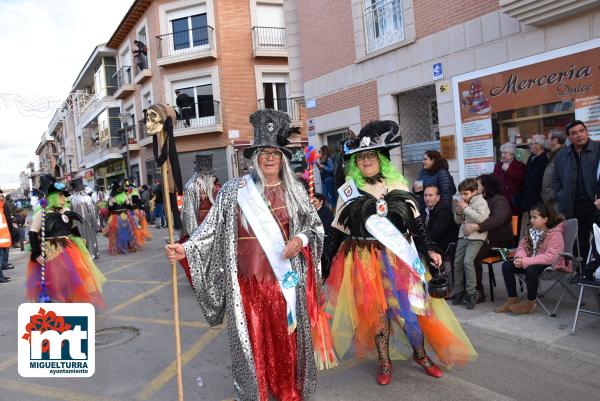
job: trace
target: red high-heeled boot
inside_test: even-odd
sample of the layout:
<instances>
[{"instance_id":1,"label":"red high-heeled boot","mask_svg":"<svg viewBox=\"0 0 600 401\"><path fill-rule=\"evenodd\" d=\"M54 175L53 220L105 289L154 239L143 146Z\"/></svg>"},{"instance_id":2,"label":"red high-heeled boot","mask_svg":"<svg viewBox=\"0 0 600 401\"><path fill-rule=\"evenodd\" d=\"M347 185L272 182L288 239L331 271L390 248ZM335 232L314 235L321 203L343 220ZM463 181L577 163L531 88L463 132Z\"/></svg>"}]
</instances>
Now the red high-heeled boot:
<instances>
[{"instance_id":1,"label":"red high-heeled boot","mask_svg":"<svg viewBox=\"0 0 600 401\"><path fill-rule=\"evenodd\" d=\"M386 385L390 383L391 382L392 374L392 363L390 362L383 362L379 361L378 364L378 369L377 373L376 378L377 383L381 385Z\"/></svg>"},{"instance_id":2,"label":"red high-heeled boot","mask_svg":"<svg viewBox=\"0 0 600 401\"><path fill-rule=\"evenodd\" d=\"M443 374L442 370L434 363L429 358L426 353L422 359L419 359L416 353L413 353L413 358L425 371L429 375L435 378L442 378Z\"/></svg>"}]
</instances>

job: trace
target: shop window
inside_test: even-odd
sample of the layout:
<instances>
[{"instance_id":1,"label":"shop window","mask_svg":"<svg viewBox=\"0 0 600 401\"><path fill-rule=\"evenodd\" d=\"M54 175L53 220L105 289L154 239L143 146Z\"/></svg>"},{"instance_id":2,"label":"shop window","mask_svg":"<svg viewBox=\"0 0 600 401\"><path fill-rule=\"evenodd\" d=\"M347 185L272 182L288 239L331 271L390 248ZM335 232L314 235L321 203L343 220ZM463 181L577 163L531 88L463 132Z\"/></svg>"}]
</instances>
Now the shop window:
<instances>
[{"instance_id":1,"label":"shop window","mask_svg":"<svg viewBox=\"0 0 600 401\"><path fill-rule=\"evenodd\" d=\"M563 101L531 106L522 108L497 112L492 114L492 125L494 137L494 151L497 159L499 159L499 147L506 142L510 142L517 145L517 152L515 156L520 161L526 162L530 154L528 144L531 137L535 134L542 134L546 135L553 130L557 130L564 131L565 126L575 118L573 100Z\"/></svg>"}]
</instances>

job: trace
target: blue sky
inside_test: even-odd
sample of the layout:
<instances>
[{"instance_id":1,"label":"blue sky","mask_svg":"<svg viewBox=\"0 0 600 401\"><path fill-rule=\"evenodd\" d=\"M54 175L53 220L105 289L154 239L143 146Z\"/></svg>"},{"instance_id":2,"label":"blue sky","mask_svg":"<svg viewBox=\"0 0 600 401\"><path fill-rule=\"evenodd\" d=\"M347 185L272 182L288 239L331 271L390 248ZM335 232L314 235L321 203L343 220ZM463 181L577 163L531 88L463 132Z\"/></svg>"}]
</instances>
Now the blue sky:
<instances>
[{"instance_id":1,"label":"blue sky","mask_svg":"<svg viewBox=\"0 0 600 401\"><path fill-rule=\"evenodd\" d=\"M28 162L35 160L35 150L55 111L57 105L56 101L64 100L79 72L96 45L106 43L133 2L128 0L0 0L0 47L2 54L0 65L0 169L0 188L18 188L19 173L24 170Z\"/></svg>"}]
</instances>

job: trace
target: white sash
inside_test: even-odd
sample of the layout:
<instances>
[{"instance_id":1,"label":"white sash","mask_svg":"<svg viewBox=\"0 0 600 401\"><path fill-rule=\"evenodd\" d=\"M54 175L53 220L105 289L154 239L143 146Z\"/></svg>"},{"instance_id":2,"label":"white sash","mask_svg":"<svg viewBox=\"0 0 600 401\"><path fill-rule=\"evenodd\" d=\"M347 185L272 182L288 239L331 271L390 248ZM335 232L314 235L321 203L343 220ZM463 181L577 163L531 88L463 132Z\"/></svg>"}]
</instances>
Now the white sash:
<instances>
[{"instance_id":1,"label":"white sash","mask_svg":"<svg viewBox=\"0 0 600 401\"><path fill-rule=\"evenodd\" d=\"M291 264L289 259L284 258L283 254L285 246L285 241L283 237L279 226L261 194L259 192L250 175L245 175L240 182L238 193L238 203L244 216L251 227L268 259L287 304L287 313L288 329L289 333L293 332L296 327L296 289L294 283L297 284L297 273L293 272Z\"/></svg>"}]
</instances>

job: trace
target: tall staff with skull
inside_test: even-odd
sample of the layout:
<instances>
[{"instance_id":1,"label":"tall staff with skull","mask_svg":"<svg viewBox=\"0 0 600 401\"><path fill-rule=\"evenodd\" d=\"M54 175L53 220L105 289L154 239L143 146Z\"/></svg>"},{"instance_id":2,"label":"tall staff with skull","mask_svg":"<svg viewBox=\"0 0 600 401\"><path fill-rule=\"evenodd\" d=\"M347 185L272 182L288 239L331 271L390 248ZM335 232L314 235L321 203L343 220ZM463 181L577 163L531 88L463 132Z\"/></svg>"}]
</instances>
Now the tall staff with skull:
<instances>
[{"instance_id":1,"label":"tall staff with skull","mask_svg":"<svg viewBox=\"0 0 600 401\"><path fill-rule=\"evenodd\" d=\"M153 135L153 150L155 161L161 168L163 195L167 219L169 238L169 244L174 244L174 226L169 193L171 188L178 193L183 193L183 188L180 168L173 133L176 116L173 108L165 104L156 104L149 107L147 115L146 127L148 135ZM178 303L177 269L176 261L172 261L172 270L173 308L176 346L176 361L178 392L178 400L183 401L183 389L179 316Z\"/></svg>"}]
</instances>

